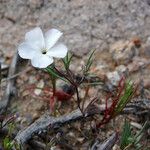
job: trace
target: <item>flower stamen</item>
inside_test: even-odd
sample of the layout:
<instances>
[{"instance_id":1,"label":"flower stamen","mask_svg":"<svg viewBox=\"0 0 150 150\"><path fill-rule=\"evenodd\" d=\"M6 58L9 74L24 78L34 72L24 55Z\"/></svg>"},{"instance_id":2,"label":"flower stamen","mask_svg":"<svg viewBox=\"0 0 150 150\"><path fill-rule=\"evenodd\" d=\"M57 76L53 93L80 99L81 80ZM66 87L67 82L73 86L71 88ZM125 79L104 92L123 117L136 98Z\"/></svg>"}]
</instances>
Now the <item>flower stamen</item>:
<instances>
[{"instance_id":1,"label":"flower stamen","mask_svg":"<svg viewBox=\"0 0 150 150\"><path fill-rule=\"evenodd\" d=\"M46 49L42 49L42 54L46 54L47 52L47 50Z\"/></svg>"}]
</instances>

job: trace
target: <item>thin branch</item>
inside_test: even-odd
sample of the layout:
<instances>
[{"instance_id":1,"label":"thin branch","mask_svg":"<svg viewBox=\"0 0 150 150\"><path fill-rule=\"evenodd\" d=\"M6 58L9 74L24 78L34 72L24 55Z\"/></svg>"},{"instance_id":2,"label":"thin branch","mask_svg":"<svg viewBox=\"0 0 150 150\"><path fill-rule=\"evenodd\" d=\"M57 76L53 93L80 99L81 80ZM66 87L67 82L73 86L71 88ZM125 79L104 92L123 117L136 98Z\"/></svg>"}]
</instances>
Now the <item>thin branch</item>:
<instances>
[{"instance_id":1,"label":"thin branch","mask_svg":"<svg viewBox=\"0 0 150 150\"><path fill-rule=\"evenodd\" d=\"M100 150L112 150L112 149L118 138L118 134L116 133L115 133L111 135L105 142L101 143L100 144L98 140L95 142L90 150L97 150L95 149Z\"/></svg>"},{"instance_id":2,"label":"thin branch","mask_svg":"<svg viewBox=\"0 0 150 150\"><path fill-rule=\"evenodd\" d=\"M11 76L7 78L2 80L1 82L6 82L19 76L27 72L32 68L28 67L26 69Z\"/></svg>"},{"instance_id":3,"label":"thin branch","mask_svg":"<svg viewBox=\"0 0 150 150\"><path fill-rule=\"evenodd\" d=\"M40 118L28 127L22 131L19 132L15 138L15 141L17 141L17 143L21 145L25 143L31 138L34 133L38 133L38 132L43 130L49 127L52 128L54 128L56 126L65 124L70 122L73 121L84 118L84 117L80 110L78 109L74 111L69 114L65 115L62 116L57 118L49 116L48 114L45 114ZM86 114L86 117L92 115L96 113L97 112L93 111L90 113Z\"/></svg>"},{"instance_id":4,"label":"thin branch","mask_svg":"<svg viewBox=\"0 0 150 150\"><path fill-rule=\"evenodd\" d=\"M45 150L46 148L46 144L43 143L39 141L35 140L30 140L29 143L31 146L32 147L37 150L37 149L41 150Z\"/></svg>"},{"instance_id":5,"label":"thin branch","mask_svg":"<svg viewBox=\"0 0 150 150\"><path fill-rule=\"evenodd\" d=\"M76 92L77 102L78 107L83 115L84 115L83 111L80 105L80 101L81 103L79 95L78 87L75 85L74 87Z\"/></svg>"},{"instance_id":6,"label":"thin branch","mask_svg":"<svg viewBox=\"0 0 150 150\"><path fill-rule=\"evenodd\" d=\"M31 138L33 134L38 133L38 132L46 129L49 128L53 129L54 127L63 125L67 123L69 123L73 121L80 120L87 117L92 116L95 114L100 114L104 113L105 108L104 104L102 107L102 105L98 106L92 105L93 106L89 107L88 108L84 113L84 117L83 115L79 109L77 109L68 114L61 116L56 118L48 115L49 114L45 114L40 118L28 127L25 129L21 131L16 135L15 140L18 144L23 145ZM130 108L135 109L137 107L132 104ZM123 111L124 112L122 113L127 112L126 107ZM129 113L133 113L131 112L129 111ZM142 99L141 101L143 101ZM128 105L127 106L128 108ZM142 105L141 106L142 108Z\"/></svg>"},{"instance_id":7,"label":"thin branch","mask_svg":"<svg viewBox=\"0 0 150 150\"><path fill-rule=\"evenodd\" d=\"M4 111L5 112L6 109L10 101L10 98L13 93L14 88L15 78L11 79L13 80L9 80L4 94L1 101L0 102L0 113L1 115ZM9 78L15 74L17 69L17 67L19 60L19 56L17 52L16 53L13 58L9 69L8 78Z\"/></svg>"},{"instance_id":8,"label":"thin branch","mask_svg":"<svg viewBox=\"0 0 150 150\"><path fill-rule=\"evenodd\" d=\"M78 88L79 84L82 84L80 83L78 84L73 80L71 72L68 72L71 70L67 70L67 75L61 72L55 67L54 68L55 70L59 75L64 77L65 79L69 81L71 85L75 88L77 99L77 103L78 107L82 113L83 115L83 111L80 105L80 100ZM67 76L68 74L68 78ZM82 83L82 80L81 81Z\"/></svg>"}]
</instances>

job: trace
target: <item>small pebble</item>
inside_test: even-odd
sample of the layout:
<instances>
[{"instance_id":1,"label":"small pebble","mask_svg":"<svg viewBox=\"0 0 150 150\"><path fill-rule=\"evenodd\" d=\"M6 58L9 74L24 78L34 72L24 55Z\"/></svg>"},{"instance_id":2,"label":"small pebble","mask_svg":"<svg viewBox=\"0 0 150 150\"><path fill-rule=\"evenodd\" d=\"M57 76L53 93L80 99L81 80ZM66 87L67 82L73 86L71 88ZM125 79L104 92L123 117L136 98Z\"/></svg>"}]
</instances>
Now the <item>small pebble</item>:
<instances>
[{"instance_id":1,"label":"small pebble","mask_svg":"<svg viewBox=\"0 0 150 150\"><path fill-rule=\"evenodd\" d=\"M108 79L112 85L117 86L118 83L120 79L120 76L118 72L116 71L112 72L108 72L106 75Z\"/></svg>"}]
</instances>

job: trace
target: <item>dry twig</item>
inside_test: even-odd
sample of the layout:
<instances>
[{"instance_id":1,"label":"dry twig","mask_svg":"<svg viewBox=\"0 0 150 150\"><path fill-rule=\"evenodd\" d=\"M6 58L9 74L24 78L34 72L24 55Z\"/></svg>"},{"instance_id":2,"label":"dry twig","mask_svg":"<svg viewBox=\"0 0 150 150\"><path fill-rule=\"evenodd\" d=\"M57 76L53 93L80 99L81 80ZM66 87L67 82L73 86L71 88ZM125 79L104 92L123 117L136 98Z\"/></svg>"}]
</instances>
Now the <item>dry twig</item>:
<instances>
[{"instance_id":1,"label":"dry twig","mask_svg":"<svg viewBox=\"0 0 150 150\"><path fill-rule=\"evenodd\" d=\"M10 101L10 98L13 93L14 89L15 78L12 78L14 79L8 81L6 89L1 101L0 102L0 114L4 113ZM17 52L16 53L13 58L12 61L12 62L9 69L8 78L14 75L16 72L19 61L19 56Z\"/></svg>"},{"instance_id":2,"label":"dry twig","mask_svg":"<svg viewBox=\"0 0 150 150\"><path fill-rule=\"evenodd\" d=\"M19 132L15 138L15 141L19 144L21 145L26 143L32 136L32 135L49 127L50 128L54 128L54 127L63 125L67 123L85 118L89 116L91 116L95 114L99 114L104 112L105 107L103 105L102 107L100 106L91 105L85 113L83 117L83 115L80 111L79 109L73 111L69 114L64 115L57 118L50 116L47 114L45 114L40 118L28 127L22 131ZM130 108L133 110L135 109L137 112L136 105L132 104L131 106L130 104ZM123 111L123 113L129 113L128 108L126 108ZM141 107L143 107L142 104ZM128 107L129 107L129 105L127 106ZM131 111L130 113L132 113ZM139 101L138 102L139 104Z\"/></svg>"},{"instance_id":3,"label":"dry twig","mask_svg":"<svg viewBox=\"0 0 150 150\"><path fill-rule=\"evenodd\" d=\"M74 111L69 114L65 115L62 116L57 118L49 116L48 114L45 114L40 118L24 130L19 132L15 138L15 141L17 141L17 143L21 145L25 143L31 138L34 133L38 133L38 132L43 130L49 127L52 128L57 127L55 126L60 126L62 125L70 122L73 121L84 118L84 117L80 110L78 109ZM86 117L92 115L96 113L95 111L90 112L92 113L88 113L87 112Z\"/></svg>"},{"instance_id":4,"label":"dry twig","mask_svg":"<svg viewBox=\"0 0 150 150\"><path fill-rule=\"evenodd\" d=\"M116 142L118 138L118 134L116 133L112 134L105 142L101 143L99 143L98 139L93 145L90 150L112 150L112 148Z\"/></svg>"}]
</instances>

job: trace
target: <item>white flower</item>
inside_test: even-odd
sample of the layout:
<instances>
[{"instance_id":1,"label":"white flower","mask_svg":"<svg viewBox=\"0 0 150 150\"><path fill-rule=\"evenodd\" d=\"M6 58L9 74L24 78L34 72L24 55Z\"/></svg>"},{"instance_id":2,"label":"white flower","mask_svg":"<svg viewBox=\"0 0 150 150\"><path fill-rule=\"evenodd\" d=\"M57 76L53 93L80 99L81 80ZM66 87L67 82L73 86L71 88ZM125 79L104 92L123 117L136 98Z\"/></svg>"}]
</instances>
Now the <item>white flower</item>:
<instances>
[{"instance_id":1,"label":"white flower","mask_svg":"<svg viewBox=\"0 0 150 150\"><path fill-rule=\"evenodd\" d=\"M19 56L25 59L29 59L31 60L31 64L35 67L41 68L45 68L49 65L53 63L53 57L59 58L63 58L66 56L67 52L67 47L63 44L56 44L56 43L63 33L56 29L52 29L43 34L41 29L38 27L37 27L30 31L25 34L25 41L19 45L18 50Z\"/></svg>"}]
</instances>

